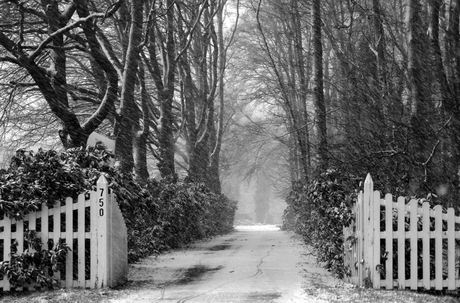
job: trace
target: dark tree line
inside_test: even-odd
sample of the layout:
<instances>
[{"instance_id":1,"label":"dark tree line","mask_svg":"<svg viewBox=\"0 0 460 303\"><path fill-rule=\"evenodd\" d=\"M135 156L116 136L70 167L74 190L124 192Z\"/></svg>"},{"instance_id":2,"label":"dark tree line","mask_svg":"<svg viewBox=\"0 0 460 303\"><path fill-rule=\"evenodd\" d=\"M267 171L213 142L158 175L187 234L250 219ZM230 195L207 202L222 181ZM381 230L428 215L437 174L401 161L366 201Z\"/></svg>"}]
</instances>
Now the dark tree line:
<instances>
[{"instance_id":1,"label":"dark tree line","mask_svg":"<svg viewBox=\"0 0 460 303\"><path fill-rule=\"evenodd\" d=\"M247 145L253 147L254 156L240 169L250 174L265 160L284 152L284 160L272 174L272 179L283 177L285 185L308 181L318 172L338 166L344 174L351 173L364 177L368 171L383 185L382 189L396 194L419 195L434 194L454 202L460 193L459 124L460 35L459 31L460 1L424 0L390 1L368 0L349 1L315 0L311 1L293 0L285 1L242 1L243 12L235 46L239 53L229 73L234 81L247 84L234 103L237 114L230 132L247 133ZM237 143L244 140L229 133L228 139ZM253 112L255 107L268 114L263 118ZM230 160L235 155L229 153Z\"/></svg>"}]
</instances>

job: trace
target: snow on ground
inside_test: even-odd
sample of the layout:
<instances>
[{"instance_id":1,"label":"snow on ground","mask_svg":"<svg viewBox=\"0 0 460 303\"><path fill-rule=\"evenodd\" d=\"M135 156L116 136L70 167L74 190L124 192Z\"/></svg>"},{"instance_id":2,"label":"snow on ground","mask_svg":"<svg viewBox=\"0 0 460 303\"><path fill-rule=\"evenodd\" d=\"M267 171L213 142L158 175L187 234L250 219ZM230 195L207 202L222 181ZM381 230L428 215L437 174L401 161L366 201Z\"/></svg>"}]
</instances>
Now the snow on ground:
<instances>
[{"instance_id":1,"label":"snow on ground","mask_svg":"<svg viewBox=\"0 0 460 303\"><path fill-rule=\"evenodd\" d=\"M344 286L341 281L333 278L325 269L320 267L308 247L291 232L281 231L278 225L240 225L235 227L235 232L209 240L199 241L190 247L157 256L153 256L131 265L128 280L139 287L134 291L126 293L116 300L110 300L114 303L176 301L174 302L249 302L253 303L264 302L327 302L329 294L323 290Z\"/></svg>"},{"instance_id":2,"label":"snow on ground","mask_svg":"<svg viewBox=\"0 0 460 303\"><path fill-rule=\"evenodd\" d=\"M277 225L269 225L258 224L254 225L237 225L235 226L235 230L240 231L276 231L280 230L280 227Z\"/></svg>"}]
</instances>

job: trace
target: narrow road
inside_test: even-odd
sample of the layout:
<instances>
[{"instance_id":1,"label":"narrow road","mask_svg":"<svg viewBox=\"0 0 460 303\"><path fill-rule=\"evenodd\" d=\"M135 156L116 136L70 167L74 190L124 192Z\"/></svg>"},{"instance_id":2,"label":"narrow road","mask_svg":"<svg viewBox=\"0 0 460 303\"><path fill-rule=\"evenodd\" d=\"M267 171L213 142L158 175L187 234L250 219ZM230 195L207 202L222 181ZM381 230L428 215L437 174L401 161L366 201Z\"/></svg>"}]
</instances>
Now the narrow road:
<instances>
[{"instance_id":1,"label":"narrow road","mask_svg":"<svg viewBox=\"0 0 460 303\"><path fill-rule=\"evenodd\" d=\"M219 237L207 242L201 242L187 249L176 251L156 257L147 258L140 263L131 266L126 291L121 291L118 298L110 301L114 303L135 302L253 302L311 302L308 298L309 289L320 283L322 287L328 284L332 286L340 282L330 277L324 269L317 267L307 248L300 241L293 238L291 233L284 232L273 226L247 226L238 228L235 232L225 236Z\"/></svg>"}]
</instances>

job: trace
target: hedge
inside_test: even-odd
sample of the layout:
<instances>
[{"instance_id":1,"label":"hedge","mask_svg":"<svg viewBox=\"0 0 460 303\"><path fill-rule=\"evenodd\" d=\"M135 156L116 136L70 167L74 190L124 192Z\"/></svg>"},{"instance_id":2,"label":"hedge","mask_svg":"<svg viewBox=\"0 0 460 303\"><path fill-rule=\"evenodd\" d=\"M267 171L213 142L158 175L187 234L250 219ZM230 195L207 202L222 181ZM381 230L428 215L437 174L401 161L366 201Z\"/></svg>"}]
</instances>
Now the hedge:
<instances>
[{"instance_id":1,"label":"hedge","mask_svg":"<svg viewBox=\"0 0 460 303\"><path fill-rule=\"evenodd\" d=\"M318 176L308 184L297 184L289 194L286 200L288 206L285 211L283 217L283 229L288 230L292 230L301 235L305 243L313 247L316 253L317 261L321 263L337 277L342 278L346 272L346 268L344 268L343 256L344 252L343 245L344 241L343 236L343 226L348 226L354 219L351 209L357 197L358 187L360 179L350 174L345 174L336 169L330 169Z\"/></svg>"},{"instance_id":2,"label":"hedge","mask_svg":"<svg viewBox=\"0 0 460 303\"><path fill-rule=\"evenodd\" d=\"M214 193L202 184L179 182L173 184L150 179L144 187L136 182L133 176L120 174L111 164L113 160L113 154L103 148L74 148L60 153L53 150L45 151L40 149L36 152L20 150L12 157L10 165L7 170L0 170L0 215L20 220L25 214L38 210L43 202L51 207L58 201L64 201L66 197L76 198L79 194L96 189L96 182L100 175L104 174L108 180L110 188L114 191L128 229L128 259L131 264L144 257L162 252L171 248L176 248L195 240L233 231L233 220L236 209L236 203L221 195ZM34 282L40 287L50 287L54 285L52 279L43 281L43 275L32 273L31 268L43 268L54 263L53 270L59 270L60 263L69 249L64 243L56 243L56 247L36 248L44 257L32 266L30 262L19 262L24 268L18 268L18 258L28 258L25 254L14 253L12 260L1 262L0 274L12 273L7 277L18 276L9 280L20 286L25 280ZM19 278L19 271L25 276ZM35 256L36 261L41 259Z\"/></svg>"}]
</instances>

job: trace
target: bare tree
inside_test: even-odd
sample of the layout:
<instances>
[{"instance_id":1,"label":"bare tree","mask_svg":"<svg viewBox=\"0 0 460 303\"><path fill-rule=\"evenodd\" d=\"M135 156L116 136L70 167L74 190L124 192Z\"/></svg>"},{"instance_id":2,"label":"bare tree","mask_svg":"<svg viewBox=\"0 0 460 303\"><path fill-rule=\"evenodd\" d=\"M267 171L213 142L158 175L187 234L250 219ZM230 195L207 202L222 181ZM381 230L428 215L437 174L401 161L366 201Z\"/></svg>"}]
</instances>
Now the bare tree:
<instances>
[{"instance_id":1,"label":"bare tree","mask_svg":"<svg viewBox=\"0 0 460 303\"><path fill-rule=\"evenodd\" d=\"M126 53L121 81L122 81L119 115L117 115L117 119L115 127L116 145L116 155L120 162L120 168L122 172L131 174L134 166L133 149L133 143L139 121L138 111L135 98L136 84L136 77L138 73L139 59L139 47L143 37L143 0L131 0L130 5L131 18ZM141 179L146 179L143 175Z\"/></svg>"},{"instance_id":2,"label":"bare tree","mask_svg":"<svg viewBox=\"0 0 460 303\"><path fill-rule=\"evenodd\" d=\"M312 0L312 34L314 58L313 67L313 94L317 127L318 146L317 150L318 168L320 171L324 171L328 166L328 152L327 135L326 110L324 96L323 73L323 63L322 56L323 58L322 39L322 24L320 0Z\"/></svg>"},{"instance_id":3,"label":"bare tree","mask_svg":"<svg viewBox=\"0 0 460 303\"><path fill-rule=\"evenodd\" d=\"M58 132L64 147L84 146L89 135L101 124L113 107L117 97L118 83L118 76L106 56L102 51L96 36L95 21L113 15L119 6L114 5L104 13L90 13L87 2L83 0L78 0L60 7L57 1L43 1L40 6L30 3L24 5L11 0L9 9L14 13L3 26L3 30L0 33L0 43L3 55L0 60L18 66L27 73L28 77L26 83L18 83L14 85L26 87L30 85L37 87L53 114L57 116L62 124L62 129ZM94 103L98 105L94 112L85 122L81 123L69 103L68 91L71 86L67 80L67 71L68 55L71 51L85 49L85 53L93 59L94 64L104 72L104 79L107 84L104 92L101 98L90 98ZM71 34L71 32L79 27L83 30L83 36ZM77 20L70 20L76 11L78 16ZM66 36L71 41L64 41Z\"/></svg>"}]
</instances>

